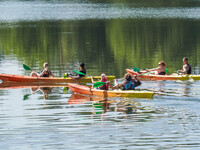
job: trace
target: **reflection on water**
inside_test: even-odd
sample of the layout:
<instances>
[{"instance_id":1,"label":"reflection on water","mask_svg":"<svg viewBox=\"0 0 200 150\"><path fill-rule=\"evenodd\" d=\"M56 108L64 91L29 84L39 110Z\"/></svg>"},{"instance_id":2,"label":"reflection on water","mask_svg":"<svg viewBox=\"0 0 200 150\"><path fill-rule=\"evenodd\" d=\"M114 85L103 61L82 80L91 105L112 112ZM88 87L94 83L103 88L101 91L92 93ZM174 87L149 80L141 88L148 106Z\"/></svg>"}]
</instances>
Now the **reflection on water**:
<instances>
[{"instance_id":1,"label":"reflection on water","mask_svg":"<svg viewBox=\"0 0 200 150\"><path fill-rule=\"evenodd\" d=\"M29 148L29 143L34 146L30 147L33 148L47 147L50 149L60 148L61 149L70 148L74 149L85 148L105 149L105 139L109 139L106 148L124 148L128 147L133 148L137 147L142 148L155 148L160 147L160 143L166 143L162 148L171 148L176 147L178 143L181 147L188 143L188 148L200 146L198 142L194 142L198 139L199 131L199 98L198 85L198 81L190 84L171 81L161 82L147 81L142 84L141 89L145 88L154 90L158 90L162 87L163 92L172 91L176 91L176 93L171 95L156 95L153 100L125 98L112 98L107 100L98 98L75 94L69 94L63 93L63 87L54 87L46 100L44 100L43 93L39 92L31 95L27 101L23 101L22 98L26 93L30 93L30 87L20 88L13 84L13 88L6 86L0 90L1 96L1 103L0 101L1 112L0 122L1 133L0 137L4 139L2 142L8 145L11 150L14 147L9 143L14 143L15 148L24 149ZM187 97L183 97L183 87L190 88ZM63 144L56 145L60 140ZM193 140L186 138L192 136ZM116 142L111 142L111 140Z\"/></svg>"},{"instance_id":2,"label":"reflection on water","mask_svg":"<svg viewBox=\"0 0 200 150\"><path fill-rule=\"evenodd\" d=\"M139 68L155 68L160 60L164 60L170 73L182 68L182 58L188 56L193 69L192 73L199 73L199 52L200 41L199 26L200 22L197 20L190 21L182 19L173 20L159 19L116 19L112 20L86 20L82 21L78 20L72 21L49 21L21 22L15 23L12 27L8 27L13 23L7 25L3 28L0 28L0 47L2 47L3 55L1 58L0 69L1 72L16 74L30 74L30 72L25 72L22 67L23 62L36 70L40 70L44 61L48 61L51 71L57 76L61 76L65 72L73 73L73 69L77 70L80 62L85 62L87 71L91 75L98 75L104 72L108 75L115 75L120 78L124 75L126 68L131 68L135 66ZM70 34L66 34L66 32L70 32Z\"/></svg>"}]
</instances>

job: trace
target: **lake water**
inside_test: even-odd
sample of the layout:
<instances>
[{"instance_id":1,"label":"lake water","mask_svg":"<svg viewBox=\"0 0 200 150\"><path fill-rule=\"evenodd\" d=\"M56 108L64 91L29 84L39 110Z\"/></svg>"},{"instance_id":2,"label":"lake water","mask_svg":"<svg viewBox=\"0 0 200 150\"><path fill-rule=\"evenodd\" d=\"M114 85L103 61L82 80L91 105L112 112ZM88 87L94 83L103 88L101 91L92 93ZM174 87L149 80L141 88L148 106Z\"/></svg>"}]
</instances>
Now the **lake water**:
<instances>
[{"instance_id":1,"label":"lake water","mask_svg":"<svg viewBox=\"0 0 200 150\"><path fill-rule=\"evenodd\" d=\"M77 1L0 1L0 73L25 75L31 74L23 69L22 64L25 64L36 70L42 70L43 63L47 61L52 72L57 76L61 76L66 72L73 72L81 62L85 63L88 75L99 75L103 73L121 78L126 73L125 69L134 67L143 68L155 68L160 60L164 60L171 74L182 67L182 57L188 57L191 65L193 74L200 74L200 1L196 0L169 1L159 0L139 1L135 0L99 1ZM136 149L199 149L200 125L200 81L143 81L139 89L155 91L155 96L151 99L119 98L110 98L108 102L102 100L101 102L95 101L91 98L73 94L64 87L43 87L36 91L38 87L12 88L3 88L1 83L0 88L0 149L19 149L23 150L32 149Z\"/></svg>"}]
</instances>

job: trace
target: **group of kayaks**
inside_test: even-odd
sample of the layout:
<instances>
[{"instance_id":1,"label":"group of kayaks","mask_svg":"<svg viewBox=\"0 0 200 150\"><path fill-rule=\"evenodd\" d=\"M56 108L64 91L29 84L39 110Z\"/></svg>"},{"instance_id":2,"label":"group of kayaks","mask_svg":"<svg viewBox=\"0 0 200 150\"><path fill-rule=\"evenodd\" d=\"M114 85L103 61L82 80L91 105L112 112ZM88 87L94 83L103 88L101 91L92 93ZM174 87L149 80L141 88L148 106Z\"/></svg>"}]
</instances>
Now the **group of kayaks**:
<instances>
[{"instance_id":1,"label":"group of kayaks","mask_svg":"<svg viewBox=\"0 0 200 150\"><path fill-rule=\"evenodd\" d=\"M75 93L77 93L87 95L91 95L100 96L105 98L114 97L126 97L147 98L152 98L154 94L155 93L151 91L131 90L101 90L93 88L88 86L77 84L78 83L87 83L91 82L91 77L86 76L79 78L81 79L76 79L69 77L66 78L62 77L53 77L55 78L49 77L34 77L21 75L1 74L0 73L0 78L3 82L0 85L0 89L4 88L8 88L12 86L17 87L21 87L40 86L52 85L56 87L57 86L62 86L67 84L70 89ZM192 78L194 80L200 80L200 75L164 75L146 74L138 73L131 69L126 69L127 72L133 76L136 75L141 80L155 80L153 81L160 80L188 80ZM107 76L107 81L111 81L115 79L115 76ZM93 76L94 81L98 81L102 78L99 76Z\"/></svg>"}]
</instances>

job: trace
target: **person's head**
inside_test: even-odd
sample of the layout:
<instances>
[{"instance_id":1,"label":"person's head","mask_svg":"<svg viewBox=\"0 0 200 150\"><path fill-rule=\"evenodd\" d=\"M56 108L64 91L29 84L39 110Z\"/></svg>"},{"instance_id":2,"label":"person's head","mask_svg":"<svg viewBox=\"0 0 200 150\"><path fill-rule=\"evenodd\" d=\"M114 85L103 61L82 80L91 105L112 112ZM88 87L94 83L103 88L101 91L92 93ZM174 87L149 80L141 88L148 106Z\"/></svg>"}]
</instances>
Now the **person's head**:
<instances>
[{"instance_id":1,"label":"person's head","mask_svg":"<svg viewBox=\"0 0 200 150\"><path fill-rule=\"evenodd\" d=\"M188 63L188 58L186 57L183 58L183 63L186 64Z\"/></svg>"},{"instance_id":2,"label":"person's head","mask_svg":"<svg viewBox=\"0 0 200 150\"><path fill-rule=\"evenodd\" d=\"M129 73L127 73L124 75L124 79L128 80L126 81L131 81L132 77Z\"/></svg>"},{"instance_id":3,"label":"person's head","mask_svg":"<svg viewBox=\"0 0 200 150\"><path fill-rule=\"evenodd\" d=\"M105 74L101 74L101 82L106 82L107 80L107 78Z\"/></svg>"},{"instance_id":4,"label":"person's head","mask_svg":"<svg viewBox=\"0 0 200 150\"><path fill-rule=\"evenodd\" d=\"M163 60L159 62L158 65L159 67L160 65L165 67L165 62Z\"/></svg>"},{"instance_id":5,"label":"person's head","mask_svg":"<svg viewBox=\"0 0 200 150\"><path fill-rule=\"evenodd\" d=\"M48 68L48 63L46 61L43 65L44 68Z\"/></svg>"},{"instance_id":6,"label":"person's head","mask_svg":"<svg viewBox=\"0 0 200 150\"><path fill-rule=\"evenodd\" d=\"M79 66L80 71L81 70L84 69L85 64L83 63L82 62Z\"/></svg>"}]
</instances>

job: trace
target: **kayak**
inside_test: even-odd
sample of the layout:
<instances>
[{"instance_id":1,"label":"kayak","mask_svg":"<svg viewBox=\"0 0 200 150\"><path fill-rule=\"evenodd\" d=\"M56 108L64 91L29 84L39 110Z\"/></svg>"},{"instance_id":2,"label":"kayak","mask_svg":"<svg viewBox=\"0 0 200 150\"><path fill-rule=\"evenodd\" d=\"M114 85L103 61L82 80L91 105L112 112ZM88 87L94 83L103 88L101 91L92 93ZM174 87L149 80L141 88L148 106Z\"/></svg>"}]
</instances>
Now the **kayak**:
<instances>
[{"instance_id":1,"label":"kayak","mask_svg":"<svg viewBox=\"0 0 200 150\"><path fill-rule=\"evenodd\" d=\"M2 81L11 82L23 82L40 83L46 83L51 84L49 83L55 84L60 83L64 83L81 82L85 82L83 83L91 82L91 78L86 76L84 77L79 78L81 79L74 79L70 77L65 78L61 77L35 77L20 75L4 74L0 74L0 78ZM94 81L100 80L102 78L99 76L93 76ZM107 76L107 80L110 81L116 78L114 77L116 76Z\"/></svg>"},{"instance_id":2,"label":"kayak","mask_svg":"<svg viewBox=\"0 0 200 150\"><path fill-rule=\"evenodd\" d=\"M154 94L154 92L146 91L127 90L112 90L114 91L104 90L94 89L90 87L82 85L72 83L68 83L68 86L72 92L81 94L90 95L101 96L105 98L112 97L127 97L144 98L152 98Z\"/></svg>"},{"instance_id":3,"label":"kayak","mask_svg":"<svg viewBox=\"0 0 200 150\"><path fill-rule=\"evenodd\" d=\"M153 81L162 80L179 80L183 81L188 80L192 78L194 80L200 80L200 75L177 75L179 74L175 75L163 75L147 74L141 74L130 69L126 69L127 73L131 74L132 76L137 75L138 79L143 80L155 80Z\"/></svg>"},{"instance_id":4,"label":"kayak","mask_svg":"<svg viewBox=\"0 0 200 150\"><path fill-rule=\"evenodd\" d=\"M68 86L66 82L66 84L61 83L63 84L51 84L43 83L37 84L39 83L24 82L2 82L0 85L0 89L14 89L29 88L36 88L51 87L66 87Z\"/></svg>"}]
</instances>

